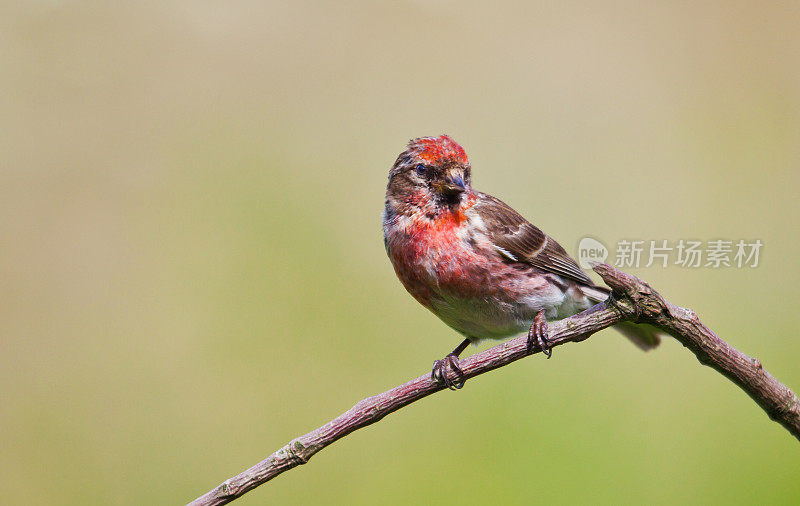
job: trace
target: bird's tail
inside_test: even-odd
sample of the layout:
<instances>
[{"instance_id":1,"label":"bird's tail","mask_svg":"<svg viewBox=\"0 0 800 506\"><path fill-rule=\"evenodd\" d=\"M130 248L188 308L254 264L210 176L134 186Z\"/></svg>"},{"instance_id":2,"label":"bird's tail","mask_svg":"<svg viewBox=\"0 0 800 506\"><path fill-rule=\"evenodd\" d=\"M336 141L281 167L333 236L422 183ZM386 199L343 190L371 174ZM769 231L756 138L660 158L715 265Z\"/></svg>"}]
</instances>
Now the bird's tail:
<instances>
[{"instance_id":1,"label":"bird's tail","mask_svg":"<svg viewBox=\"0 0 800 506\"><path fill-rule=\"evenodd\" d=\"M656 347L660 343L663 332L655 327L647 324L638 324L630 322L623 322L613 326L613 328L620 332L642 350L648 351ZM596 303L606 300L610 294L610 289L598 286L581 286L580 288L589 300Z\"/></svg>"}]
</instances>

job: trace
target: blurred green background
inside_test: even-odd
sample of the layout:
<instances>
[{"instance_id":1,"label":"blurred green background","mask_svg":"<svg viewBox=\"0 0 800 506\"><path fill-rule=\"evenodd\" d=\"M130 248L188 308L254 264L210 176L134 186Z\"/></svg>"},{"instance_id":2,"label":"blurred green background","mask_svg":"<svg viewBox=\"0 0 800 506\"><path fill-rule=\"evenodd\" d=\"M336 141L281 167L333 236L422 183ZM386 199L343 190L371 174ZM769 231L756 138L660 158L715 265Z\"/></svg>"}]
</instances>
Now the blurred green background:
<instances>
[{"instance_id":1,"label":"blurred green background","mask_svg":"<svg viewBox=\"0 0 800 506\"><path fill-rule=\"evenodd\" d=\"M3 300L0 306L0 493L5 504L183 504L368 396L423 373L462 339L406 295L385 256L380 223L387 171L410 137L448 133L468 149L475 187L501 197L574 252L579 238L588 234L612 244L620 239L762 239L761 265L755 269L635 268L674 303L694 308L709 326L790 386L800 390L800 340L797 336L800 150L800 4L793 2L547 2L139 2L5 1L0 18L0 266ZM585 343L558 348L552 360L530 358L412 406L334 445L303 466L246 495L238 504L352 504L799 503L800 459L797 441L765 415L745 394L672 341L645 355L610 330Z\"/></svg>"}]
</instances>

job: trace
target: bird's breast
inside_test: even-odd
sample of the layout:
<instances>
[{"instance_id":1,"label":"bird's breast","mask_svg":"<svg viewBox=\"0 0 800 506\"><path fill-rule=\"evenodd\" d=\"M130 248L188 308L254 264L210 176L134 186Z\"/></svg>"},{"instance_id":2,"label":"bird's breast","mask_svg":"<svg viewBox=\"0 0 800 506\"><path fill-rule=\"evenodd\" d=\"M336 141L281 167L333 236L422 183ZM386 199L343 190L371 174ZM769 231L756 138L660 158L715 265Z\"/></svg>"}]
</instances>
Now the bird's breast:
<instances>
[{"instance_id":1,"label":"bird's breast","mask_svg":"<svg viewBox=\"0 0 800 506\"><path fill-rule=\"evenodd\" d=\"M467 212L458 211L432 219L422 216L395 216L392 221L384 226L387 252L399 278L409 292L425 305L430 307L430 299L438 294L454 292L469 297L486 288L494 260L492 254L485 251L480 239L479 227L474 223Z\"/></svg>"}]
</instances>

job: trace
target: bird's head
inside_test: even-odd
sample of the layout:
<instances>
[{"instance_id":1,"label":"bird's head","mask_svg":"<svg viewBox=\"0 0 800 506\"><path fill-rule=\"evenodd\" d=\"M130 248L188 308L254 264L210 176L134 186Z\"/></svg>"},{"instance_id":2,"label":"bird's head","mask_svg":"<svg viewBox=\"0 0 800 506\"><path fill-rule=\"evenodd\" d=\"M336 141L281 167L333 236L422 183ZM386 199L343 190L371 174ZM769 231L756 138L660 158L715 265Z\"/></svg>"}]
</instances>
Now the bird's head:
<instances>
[{"instance_id":1,"label":"bird's head","mask_svg":"<svg viewBox=\"0 0 800 506\"><path fill-rule=\"evenodd\" d=\"M407 149L400 154L390 171L387 189L387 206L402 208L420 208L429 213L435 213L441 210L455 208L461 203L463 196L471 190L471 168L464 149L447 135L441 135L437 137L424 137L411 140Z\"/></svg>"}]
</instances>

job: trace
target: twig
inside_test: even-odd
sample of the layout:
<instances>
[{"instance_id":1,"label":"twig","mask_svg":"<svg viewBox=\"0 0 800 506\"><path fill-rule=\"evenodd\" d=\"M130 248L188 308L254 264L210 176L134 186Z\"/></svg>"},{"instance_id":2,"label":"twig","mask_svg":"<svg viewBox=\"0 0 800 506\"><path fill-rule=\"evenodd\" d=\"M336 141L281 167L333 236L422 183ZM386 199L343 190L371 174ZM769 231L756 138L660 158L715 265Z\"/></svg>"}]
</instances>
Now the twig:
<instances>
[{"instance_id":1,"label":"twig","mask_svg":"<svg viewBox=\"0 0 800 506\"><path fill-rule=\"evenodd\" d=\"M764 370L760 362L734 349L702 324L694 311L675 306L666 301L644 281L604 264L597 264L593 268L613 291L612 297L577 315L549 324L551 347L584 340L598 331L623 321L652 324L669 333L696 355L700 362L713 368L742 388L768 415L800 440L800 401L792 391ZM428 373L395 388L362 400L343 414L319 428L295 439L253 467L229 479L189 504L194 506L226 504L280 474L308 461L317 452L354 431L377 422L387 415L444 388L432 380ZM498 345L460 361L460 365L467 379L509 364L531 354L542 352L538 346L528 350L527 337L523 336Z\"/></svg>"}]
</instances>

